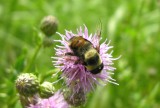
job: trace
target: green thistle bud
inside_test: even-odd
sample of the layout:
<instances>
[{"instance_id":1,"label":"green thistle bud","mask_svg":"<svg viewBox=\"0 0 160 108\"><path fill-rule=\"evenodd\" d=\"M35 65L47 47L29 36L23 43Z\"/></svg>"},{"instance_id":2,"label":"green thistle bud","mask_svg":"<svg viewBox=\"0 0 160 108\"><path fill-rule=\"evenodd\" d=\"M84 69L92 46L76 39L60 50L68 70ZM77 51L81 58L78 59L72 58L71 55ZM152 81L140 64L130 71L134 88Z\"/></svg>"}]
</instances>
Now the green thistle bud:
<instances>
[{"instance_id":1,"label":"green thistle bud","mask_svg":"<svg viewBox=\"0 0 160 108\"><path fill-rule=\"evenodd\" d=\"M45 82L41 84L40 87L40 96L43 98L48 98L54 94L55 89L52 83L48 82Z\"/></svg>"},{"instance_id":2,"label":"green thistle bud","mask_svg":"<svg viewBox=\"0 0 160 108\"><path fill-rule=\"evenodd\" d=\"M55 34L56 30L57 32L58 27L58 23L57 19L53 16L49 15L51 16L47 16L42 19L41 23L40 28L42 31L46 36L50 36L54 34Z\"/></svg>"},{"instance_id":3,"label":"green thistle bud","mask_svg":"<svg viewBox=\"0 0 160 108\"><path fill-rule=\"evenodd\" d=\"M64 97L68 104L69 104L76 107L80 106L85 104L86 100L86 96L84 92L82 92L84 91L80 89L79 92L75 92L77 93L73 92L76 94L74 94L70 91L68 90L64 91Z\"/></svg>"},{"instance_id":4,"label":"green thistle bud","mask_svg":"<svg viewBox=\"0 0 160 108\"><path fill-rule=\"evenodd\" d=\"M39 82L37 78L34 74L30 73L24 73L20 75L19 75L16 81L16 88L19 94L25 96L32 96L37 93L39 92Z\"/></svg>"}]
</instances>

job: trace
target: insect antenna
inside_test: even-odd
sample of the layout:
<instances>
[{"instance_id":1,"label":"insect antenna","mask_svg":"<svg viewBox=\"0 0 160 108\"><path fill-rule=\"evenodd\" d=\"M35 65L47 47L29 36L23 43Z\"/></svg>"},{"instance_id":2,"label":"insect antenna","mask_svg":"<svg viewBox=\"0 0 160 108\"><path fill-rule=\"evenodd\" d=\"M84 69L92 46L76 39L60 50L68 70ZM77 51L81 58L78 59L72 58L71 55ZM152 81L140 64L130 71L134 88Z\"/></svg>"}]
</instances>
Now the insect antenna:
<instances>
[{"instance_id":1,"label":"insect antenna","mask_svg":"<svg viewBox=\"0 0 160 108\"><path fill-rule=\"evenodd\" d=\"M96 32L98 39L98 46L97 44L96 48L99 53L100 49L100 43L101 37L102 25L101 19L99 19L99 23L97 28L97 32Z\"/></svg>"},{"instance_id":2,"label":"insect antenna","mask_svg":"<svg viewBox=\"0 0 160 108\"><path fill-rule=\"evenodd\" d=\"M97 35L100 40L101 37L102 25L101 19L99 19L99 23L97 29Z\"/></svg>"}]
</instances>

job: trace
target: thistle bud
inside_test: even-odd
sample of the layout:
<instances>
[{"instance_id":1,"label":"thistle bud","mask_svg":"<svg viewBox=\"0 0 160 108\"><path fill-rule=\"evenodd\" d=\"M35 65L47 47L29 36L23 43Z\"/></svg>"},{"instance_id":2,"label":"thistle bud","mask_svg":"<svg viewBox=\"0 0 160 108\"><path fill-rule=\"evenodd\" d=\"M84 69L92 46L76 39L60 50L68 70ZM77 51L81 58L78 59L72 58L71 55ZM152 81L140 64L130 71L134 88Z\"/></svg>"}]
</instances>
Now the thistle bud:
<instances>
[{"instance_id":1,"label":"thistle bud","mask_svg":"<svg viewBox=\"0 0 160 108\"><path fill-rule=\"evenodd\" d=\"M73 92L69 91L64 91L64 97L68 104L69 104L76 107L80 106L85 104L86 100L86 96L82 89L81 88L78 92L74 92L74 95Z\"/></svg>"},{"instance_id":2,"label":"thistle bud","mask_svg":"<svg viewBox=\"0 0 160 108\"><path fill-rule=\"evenodd\" d=\"M40 87L40 94L41 98L48 98L54 94L55 89L52 83L48 82L45 82L41 84Z\"/></svg>"},{"instance_id":3,"label":"thistle bud","mask_svg":"<svg viewBox=\"0 0 160 108\"><path fill-rule=\"evenodd\" d=\"M54 34L55 34L56 30L57 32L58 27L58 23L57 19L53 16L49 15L49 16L44 17L41 22L40 28L43 33L47 36L49 37L50 36Z\"/></svg>"},{"instance_id":4,"label":"thistle bud","mask_svg":"<svg viewBox=\"0 0 160 108\"><path fill-rule=\"evenodd\" d=\"M39 92L39 82L37 78L34 74L30 73L24 73L20 75L19 75L16 81L16 88L19 94L25 96L32 96Z\"/></svg>"}]
</instances>

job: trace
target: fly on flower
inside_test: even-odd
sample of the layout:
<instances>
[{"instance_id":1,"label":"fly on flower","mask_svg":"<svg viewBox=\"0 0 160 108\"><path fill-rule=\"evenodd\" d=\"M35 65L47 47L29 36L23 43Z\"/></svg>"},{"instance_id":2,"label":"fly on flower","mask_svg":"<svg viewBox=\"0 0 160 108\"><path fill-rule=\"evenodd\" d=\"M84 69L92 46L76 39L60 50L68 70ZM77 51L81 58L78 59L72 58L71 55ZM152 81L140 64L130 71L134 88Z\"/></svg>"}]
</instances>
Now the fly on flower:
<instances>
[{"instance_id":1,"label":"fly on flower","mask_svg":"<svg viewBox=\"0 0 160 108\"><path fill-rule=\"evenodd\" d=\"M73 91L78 92L78 91L83 89L84 93L89 91L94 88L95 85L100 84L100 82L103 82L103 84L106 84L106 82L111 82L115 84L115 80L110 77L110 73L116 69L110 65L113 65L113 60L115 60L119 58L114 58L112 57L112 53L108 53L108 50L112 48L112 46L109 46L109 42L107 45L105 40L101 45L100 43L100 39L101 31L98 32L93 35L92 34L88 35L88 30L86 26L84 26L84 32L83 32L81 27L77 30L77 34L75 34L70 31L66 31L65 35L58 33L61 37L63 39L59 40L54 40L61 43L62 44L61 46L57 45L56 44L57 48L55 48L56 52L56 57L51 57L55 60L53 62L55 66L60 68L62 72L62 77L66 80L67 86L69 86L72 90Z\"/></svg>"}]
</instances>

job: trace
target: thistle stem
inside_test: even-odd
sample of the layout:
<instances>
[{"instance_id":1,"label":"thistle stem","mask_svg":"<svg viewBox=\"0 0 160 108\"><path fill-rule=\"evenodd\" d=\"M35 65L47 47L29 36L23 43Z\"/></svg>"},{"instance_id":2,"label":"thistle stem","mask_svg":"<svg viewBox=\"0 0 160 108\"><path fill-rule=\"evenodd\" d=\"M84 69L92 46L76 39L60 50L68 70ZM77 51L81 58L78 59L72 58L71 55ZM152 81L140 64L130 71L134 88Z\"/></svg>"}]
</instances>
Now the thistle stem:
<instances>
[{"instance_id":1,"label":"thistle stem","mask_svg":"<svg viewBox=\"0 0 160 108\"><path fill-rule=\"evenodd\" d=\"M31 67L36 58L36 57L38 54L42 46L42 41L37 47L31 59L28 64L24 70L24 72L28 72L28 71Z\"/></svg>"}]
</instances>

